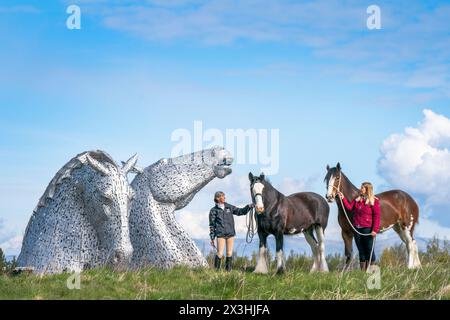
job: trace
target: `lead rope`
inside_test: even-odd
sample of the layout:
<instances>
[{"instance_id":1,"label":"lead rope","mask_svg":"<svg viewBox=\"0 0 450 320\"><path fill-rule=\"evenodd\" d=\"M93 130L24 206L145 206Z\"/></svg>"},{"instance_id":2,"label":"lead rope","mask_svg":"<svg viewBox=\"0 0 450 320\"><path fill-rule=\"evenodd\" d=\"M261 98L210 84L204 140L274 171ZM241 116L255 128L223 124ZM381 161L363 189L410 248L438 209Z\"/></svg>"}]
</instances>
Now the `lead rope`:
<instances>
[{"instance_id":1,"label":"lead rope","mask_svg":"<svg viewBox=\"0 0 450 320\"><path fill-rule=\"evenodd\" d=\"M355 233L356 233L362 236L372 236L371 233L367 234L362 233L357 230L356 229L350 219L344 206L342 198L338 195L339 200L340 200L343 211L346 218L349 224ZM373 256L376 240L376 235L373 240L373 242L370 257L369 261L369 265L367 269L368 271L371 264ZM339 191L342 177L342 173L340 172L338 187L333 186L333 188L337 189L337 192L341 192Z\"/></svg>"},{"instance_id":2,"label":"lead rope","mask_svg":"<svg viewBox=\"0 0 450 320\"><path fill-rule=\"evenodd\" d=\"M255 208L252 208L251 213L246 215L246 222L247 230L246 239L246 243L248 244L252 243L252 241L254 237L257 232L257 226L256 228L254 219L256 219L255 214Z\"/></svg>"}]
</instances>

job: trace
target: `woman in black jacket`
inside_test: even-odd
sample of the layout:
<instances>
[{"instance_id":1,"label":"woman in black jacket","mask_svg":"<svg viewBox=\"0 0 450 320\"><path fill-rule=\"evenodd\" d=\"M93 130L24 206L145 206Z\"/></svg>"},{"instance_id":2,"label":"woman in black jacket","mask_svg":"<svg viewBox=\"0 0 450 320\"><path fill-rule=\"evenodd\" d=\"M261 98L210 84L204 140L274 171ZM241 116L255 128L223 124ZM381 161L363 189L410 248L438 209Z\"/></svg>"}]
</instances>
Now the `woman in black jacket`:
<instances>
[{"instance_id":1,"label":"woman in black jacket","mask_svg":"<svg viewBox=\"0 0 450 320\"><path fill-rule=\"evenodd\" d=\"M211 210L209 215L210 229L211 246L215 247L215 238L217 238L217 253L215 257L215 262L214 264L216 269L220 269L221 262L225 246L226 244L226 263L225 267L228 272L232 270L232 259L234 240L236 234L235 229L234 219L233 215L241 216L242 215L246 215L254 205L250 204L243 208L238 208L225 202L225 195L222 191L215 192L214 201L216 204Z\"/></svg>"}]
</instances>

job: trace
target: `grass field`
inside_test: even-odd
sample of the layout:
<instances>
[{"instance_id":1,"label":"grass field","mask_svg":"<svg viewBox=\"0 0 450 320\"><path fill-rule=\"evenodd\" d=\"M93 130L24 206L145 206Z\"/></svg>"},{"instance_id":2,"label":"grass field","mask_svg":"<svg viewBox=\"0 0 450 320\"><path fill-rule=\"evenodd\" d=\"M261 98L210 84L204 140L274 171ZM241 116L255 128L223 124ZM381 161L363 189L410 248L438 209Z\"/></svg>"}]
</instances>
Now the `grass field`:
<instances>
[{"instance_id":1,"label":"grass field","mask_svg":"<svg viewBox=\"0 0 450 320\"><path fill-rule=\"evenodd\" d=\"M151 268L139 271L116 272L106 269L90 270L82 273L80 279L80 289L68 289L67 280L70 274L39 276L23 274L17 276L7 275L0 275L0 299L183 299L203 300L208 299L260 299L264 300L277 299L281 300L296 299L450 299L450 264L448 243L442 248L431 242L427 251L421 253L423 268L416 270L407 270L404 266L404 248L399 246L384 251L381 260L380 289L369 290L367 281L372 275L356 270L344 273L340 271L343 259L339 256L331 256L327 258L331 272L327 274L310 274L308 271L312 263L311 258L303 256L289 256L286 262L287 272L282 275L274 275L275 266L272 262L270 275L256 275L250 271L255 259L236 257L235 270L230 273L208 269L191 270L186 268L180 268L164 271ZM212 262L211 256L207 259Z\"/></svg>"}]
</instances>

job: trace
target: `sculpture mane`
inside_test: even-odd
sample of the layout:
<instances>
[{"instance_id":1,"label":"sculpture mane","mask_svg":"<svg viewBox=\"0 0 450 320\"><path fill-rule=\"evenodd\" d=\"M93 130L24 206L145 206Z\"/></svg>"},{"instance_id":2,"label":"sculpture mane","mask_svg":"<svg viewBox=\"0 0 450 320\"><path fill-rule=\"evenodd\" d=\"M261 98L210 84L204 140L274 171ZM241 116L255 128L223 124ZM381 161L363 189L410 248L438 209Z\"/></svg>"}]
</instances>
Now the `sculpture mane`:
<instances>
[{"instance_id":1,"label":"sculpture mane","mask_svg":"<svg viewBox=\"0 0 450 320\"><path fill-rule=\"evenodd\" d=\"M47 187L44 193L39 200L37 205L33 212L35 212L41 207L46 206L46 199L53 199L54 194L57 187L66 179L70 178L74 170L81 167L83 164L87 163L87 155L88 155L99 161L105 161L113 165L118 168L118 166L111 156L105 152L100 150L94 151L87 151L79 154L73 158L60 169L55 175Z\"/></svg>"}]
</instances>

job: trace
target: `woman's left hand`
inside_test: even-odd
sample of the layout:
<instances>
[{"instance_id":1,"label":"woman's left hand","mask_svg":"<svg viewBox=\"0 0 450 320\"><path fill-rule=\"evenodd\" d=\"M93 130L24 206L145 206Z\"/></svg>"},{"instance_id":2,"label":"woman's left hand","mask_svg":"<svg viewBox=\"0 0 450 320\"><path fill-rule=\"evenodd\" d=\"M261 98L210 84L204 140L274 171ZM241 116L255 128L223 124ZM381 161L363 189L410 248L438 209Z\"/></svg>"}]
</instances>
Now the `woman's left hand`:
<instances>
[{"instance_id":1,"label":"woman's left hand","mask_svg":"<svg viewBox=\"0 0 450 320\"><path fill-rule=\"evenodd\" d=\"M376 237L377 233L373 231L372 230L371 235L374 237Z\"/></svg>"}]
</instances>

